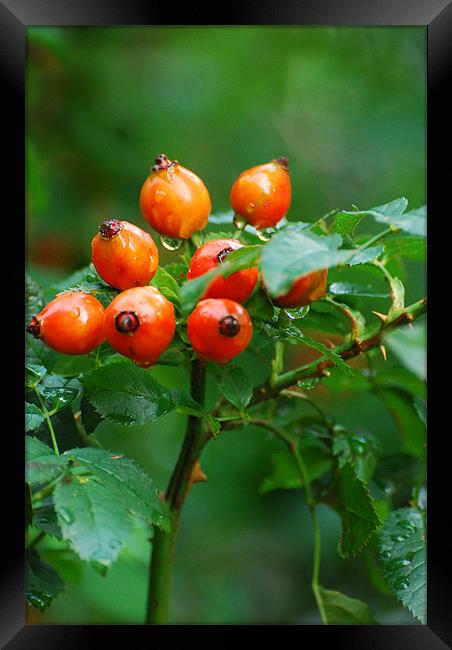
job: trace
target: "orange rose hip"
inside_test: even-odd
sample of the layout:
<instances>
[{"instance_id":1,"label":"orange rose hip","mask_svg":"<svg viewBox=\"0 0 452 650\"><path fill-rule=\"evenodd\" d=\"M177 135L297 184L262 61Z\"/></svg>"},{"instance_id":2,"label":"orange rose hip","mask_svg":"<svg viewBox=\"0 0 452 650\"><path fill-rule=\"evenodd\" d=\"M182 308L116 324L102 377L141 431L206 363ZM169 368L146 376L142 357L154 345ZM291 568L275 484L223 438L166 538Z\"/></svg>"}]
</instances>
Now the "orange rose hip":
<instances>
[{"instance_id":1,"label":"orange rose hip","mask_svg":"<svg viewBox=\"0 0 452 650\"><path fill-rule=\"evenodd\" d=\"M39 314L34 316L26 331L40 339L49 347L62 354L87 354L100 345L104 341L103 332L104 308L100 302L91 294L82 292L70 291L57 295Z\"/></svg>"},{"instance_id":2,"label":"orange rose hip","mask_svg":"<svg viewBox=\"0 0 452 650\"><path fill-rule=\"evenodd\" d=\"M242 172L235 181L232 187L230 197L231 205L236 215L241 216L245 221L259 229L269 228L277 224L288 211L291 203L291 186L287 158L279 158L265 164L255 166Z\"/></svg>"},{"instance_id":3,"label":"orange rose hip","mask_svg":"<svg viewBox=\"0 0 452 650\"><path fill-rule=\"evenodd\" d=\"M314 301L322 298L326 291L328 270L324 269L303 276L296 280L288 293L273 299L273 302L280 307L293 308L308 305Z\"/></svg>"},{"instance_id":4,"label":"orange rose hip","mask_svg":"<svg viewBox=\"0 0 452 650\"><path fill-rule=\"evenodd\" d=\"M211 208L211 201L209 193L203 181L195 174L183 166L177 161L171 161L165 154L160 154L156 159L150 174L142 186L140 196L140 207L146 221L156 230L163 235L174 238L184 239L188 238L196 231L201 230L206 226Z\"/></svg>"},{"instance_id":5,"label":"orange rose hip","mask_svg":"<svg viewBox=\"0 0 452 650\"><path fill-rule=\"evenodd\" d=\"M92 240L92 260L97 272L106 283L117 289L123 290L137 286L144 286L153 278L157 270L159 258L157 246L149 233L126 221L112 219L103 222L99 227L99 231Z\"/></svg>"}]
</instances>

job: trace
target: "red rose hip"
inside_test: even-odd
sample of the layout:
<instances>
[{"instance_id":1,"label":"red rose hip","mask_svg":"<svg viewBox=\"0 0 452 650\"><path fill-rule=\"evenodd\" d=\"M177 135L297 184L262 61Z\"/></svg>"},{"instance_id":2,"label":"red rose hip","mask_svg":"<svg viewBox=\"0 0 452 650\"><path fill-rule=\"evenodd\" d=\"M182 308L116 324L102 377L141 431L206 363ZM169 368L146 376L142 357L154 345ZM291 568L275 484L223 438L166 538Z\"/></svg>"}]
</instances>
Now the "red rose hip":
<instances>
[{"instance_id":1,"label":"red rose hip","mask_svg":"<svg viewBox=\"0 0 452 650\"><path fill-rule=\"evenodd\" d=\"M105 338L116 351L134 361L139 365L147 367L156 362L158 358L170 343L174 335L176 326L173 305L154 287L147 286L128 289L116 296L105 310L104 327Z\"/></svg>"},{"instance_id":2,"label":"red rose hip","mask_svg":"<svg viewBox=\"0 0 452 650\"><path fill-rule=\"evenodd\" d=\"M293 308L308 305L314 301L322 298L326 291L328 270L324 269L303 276L295 281L290 291L286 294L273 299L273 302L280 307Z\"/></svg>"},{"instance_id":3,"label":"red rose hip","mask_svg":"<svg viewBox=\"0 0 452 650\"><path fill-rule=\"evenodd\" d=\"M188 319L188 337L196 353L201 359L215 361L223 364L227 363L240 354L248 345L252 336L252 323L247 311L243 306L234 301L226 299L206 299L199 302L197 306Z\"/></svg>"},{"instance_id":4,"label":"red rose hip","mask_svg":"<svg viewBox=\"0 0 452 650\"><path fill-rule=\"evenodd\" d=\"M225 278L219 277L213 279L202 298L223 298L233 300L240 303L244 302L251 294L258 280L258 270L257 267L238 271ZM236 239L221 239L209 241L198 249L193 256L186 276L188 280L198 277L217 267L225 261L230 253L244 246Z\"/></svg>"},{"instance_id":5,"label":"red rose hip","mask_svg":"<svg viewBox=\"0 0 452 650\"><path fill-rule=\"evenodd\" d=\"M34 316L27 328L28 332L36 338L40 338L47 346L58 352L72 355L89 353L101 344L104 340L103 331L104 309L102 305L93 295L83 292L69 291L57 295L38 315Z\"/></svg>"}]
</instances>

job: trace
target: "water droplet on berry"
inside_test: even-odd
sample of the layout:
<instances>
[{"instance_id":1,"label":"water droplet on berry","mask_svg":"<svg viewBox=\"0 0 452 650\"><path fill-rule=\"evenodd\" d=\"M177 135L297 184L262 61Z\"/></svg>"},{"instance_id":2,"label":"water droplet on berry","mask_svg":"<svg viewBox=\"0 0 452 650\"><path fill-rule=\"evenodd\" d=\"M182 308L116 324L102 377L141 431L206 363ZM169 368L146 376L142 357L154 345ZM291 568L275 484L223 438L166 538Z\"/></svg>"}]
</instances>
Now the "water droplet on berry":
<instances>
[{"instance_id":1,"label":"water droplet on berry","mask_svg":"<svg viewBox=\"0 0 452 650\"><path fill-rule=\"evenodd\" d=\"M160 239L161 243L164 248L170 251L174 251L179 249L183 243L183 239L176 238L172 238L161 234Z\"/></svg>"},{"instance_id":2,"label":"water droplet on berry","mask_svg":"<svg viewBox=\"0 0 452 650\"><path fill-rule=\"evenodd\" d=\"M166 196L166 194L165 192L161 190L158 190L155 192L154 199L156 203L160 203Z\"/></svg>"},{"instance_id":3,"label":"water droplet on berry","mask_svg":"<svg viewBox=\"0 0 452 650\"><path fill-rule=\"evenodd\" d=\"M256 229L256 233L258 237L260 240L265 242L270 240L273 234L270 230L266 229Z\"/></svg>"},{"instance_id":4,"label":"water droplet on berry","mask_svg":"<svg viewBox=\"0 0 452 650\"><path fill-rule=\"evenodd\" d=\"M246 220L240 215L239 214L235 214L233 220L233 225L238 229L242 229L244 228L246 224Z\"/></svg>"}]
</instances>

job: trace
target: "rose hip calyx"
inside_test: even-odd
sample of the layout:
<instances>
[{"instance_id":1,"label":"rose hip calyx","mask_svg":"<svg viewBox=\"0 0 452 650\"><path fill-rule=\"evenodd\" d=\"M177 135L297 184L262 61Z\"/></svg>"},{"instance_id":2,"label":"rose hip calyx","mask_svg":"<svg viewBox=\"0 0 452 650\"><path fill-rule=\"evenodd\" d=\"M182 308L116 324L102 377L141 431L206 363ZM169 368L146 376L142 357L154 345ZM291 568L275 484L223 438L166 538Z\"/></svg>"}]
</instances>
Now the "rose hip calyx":
<instances>
[{"instance_id":1,"label":"rose hip calyx","mask_svg":"<svg viewBox=\"0 0 452 650\"><path fill-rule=\"evenodd\" d=\"M233 337L239 333L240 329L240 324L238 320L232 315L228 315L219 321L219 332L223 335L229 337Z\"/></svg>"},{"instance_id":2,"label":"rose hip calyx","mask_svg":"<svg viewBox=\"0 0 452 650\"><path fill-rule=\"evenodd\" d=\"M136 313L131 311L123 311L116 315L115 320L115 326L117 331L123 334L132 334L140 327L140 322Z\"/></svg>"},{"instance_id":3,"label":"rose hip calyx","mask_svg":"<svg viewBox=\"0 0 452 650\"><path fill-rule=\"evenodd\" d=\"M99 233L102 239L108 239L112 237L120 232L122 228L121 222L115 219L111 219L103 222L99 227Z\"/></svg>"}]
</instances>

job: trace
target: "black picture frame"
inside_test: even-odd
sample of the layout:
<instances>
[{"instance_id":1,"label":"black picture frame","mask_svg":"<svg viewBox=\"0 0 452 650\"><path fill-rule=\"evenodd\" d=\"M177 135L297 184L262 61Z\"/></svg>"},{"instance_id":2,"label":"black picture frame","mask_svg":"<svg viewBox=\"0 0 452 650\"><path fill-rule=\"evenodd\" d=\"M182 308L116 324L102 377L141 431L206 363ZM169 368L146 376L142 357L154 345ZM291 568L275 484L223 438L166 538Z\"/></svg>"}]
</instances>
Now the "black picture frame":
<instances>
[{"instance_id":1,"label":"black picture frame","mask_svg":"<svg viewBox=\"0 0 452 650\"><path fill-rule=\"evenodd\" d=\"M432 371L431 343L436 322L441 316L435 298L438 289L432 278L432 264L440 256L441 246L434 223L444 224L450 165L441 161L441 153L447 145L447 119L452 113L446 99L447 82L452 56L452 3L448 0L348 0L282 1L254 0L243 7L231 1L226 7L222 19L200 4L175 11L173 6L160 4L159 9L147 2L133 0L0 0L0 63L4 114L3 133L10 136L10 146L4 154L9 178L3 189L11 204L9 213L4 214L4 228L14 225L14 241L7 240L8 248L16 241L18 249L13 268L24 251L20 242L19 214L25 214L24 174L25 170L25 131L24 118L25 96L26 28L33 25L170 25L175 16L180 26L186 18L187 24L268 25L425 25L428 45L428 236L429 250L428 273L429 305L428 327L429 339L429 390L428 395L430 428L440 399L437 394L438 374ZM8 465L12 470L10 479L5 479L2 518L6 532L3 536L0 624L0 639L2 646L12 650L90 647L107 641L110 636L119 644L135 645L139 634L147 644L157 636L170 639L184 627L184 633L199 639L198 626L111 626L25 625L25 570L23 532L23 468L24 447L17 442L8 446ZM305 644L311 640L350 650L408 649L439 650L450 646L452 639L452 600L450 596L450 547L448 489L447 483L449 455L444 452L444 441L433 442L428 457L429 514L428 519L428 623L424 626L297 626L297 643ZM8 351L11 355L10 368L20 367L17 351L23 349L23 319L18 318L12 333L8 327ZM21 391L15 391L19 404L13 410L16 414L9 425L12 439L22 440ZM450 436L444 423L440 423L435 438ZM254 626L240 626L240 635L255 634ZM13 313L22 314L23 304L22 297L16 288L18 308ZM14 371L11 376L21 383L21 374ZM226 638L238 626L227 626ZM278 626L277 634L286 633L286 626ZM202 626L204 634L217 626ZM9 326L14 319L5 321Z\"/></svg>"}]
</instances>

